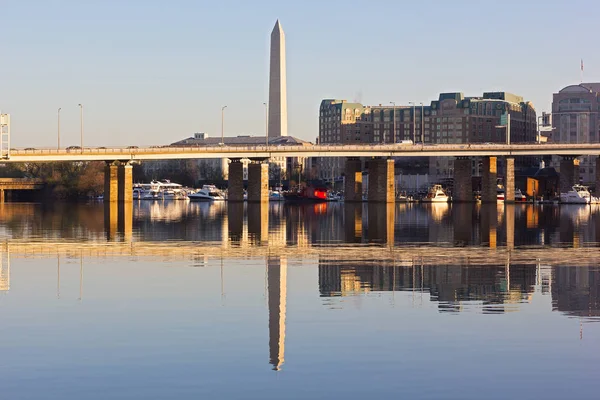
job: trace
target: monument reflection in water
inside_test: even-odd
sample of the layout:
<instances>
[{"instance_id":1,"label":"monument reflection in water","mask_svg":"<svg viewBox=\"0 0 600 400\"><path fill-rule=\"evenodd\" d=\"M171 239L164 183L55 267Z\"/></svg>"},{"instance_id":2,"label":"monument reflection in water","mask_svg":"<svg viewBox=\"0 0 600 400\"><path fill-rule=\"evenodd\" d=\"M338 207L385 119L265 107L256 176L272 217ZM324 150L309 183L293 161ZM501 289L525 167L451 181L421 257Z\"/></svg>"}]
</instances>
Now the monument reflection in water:
<instances>
[{"instance_id":1,"label":"monument reflection in water","mask_svg":"<svg viewBox=\"0 0 600 400\"><path fill-rule=\"evenodd\" d=\"M371 314L372 306L385 324L419 324L433 317L425 309L437 310L437 315L457 315L498 320L509 315L552 314L576 319L581 325L581 338L585 337L584 323L600 321L600 274L598 244L599 211L593 207L484 206L323 204L306 206L287 206L283 204L212 204L143 202L132 205L130 222L105 218L104 205L48 206L25 204L5 204L0 211L1 256L0 261L0 291L10 299L13 290L20 294L30 278L24 274L11 275L11 264L20 270L25 260L57 258L56 280L44 281L43 286L56 285L56 297L61 298L61 264L75 264L79 270L79 303L86 305L84 288L97 286L102 269L117 263L116 281L137 263L144 265L150 261L166 266L181 262L190 267L220 265L220 276L210 275L211 268L196 268L202 275L202 291L225 286L234 297L236 289L248 293L265 292L265 307L256 315L249 308L228 304L225 309L238 307L241 315L250 312L263 337L262 360L271 369L306 376L304 354L338 355L341 368L346 350L337 351L327 332L332 330L345 346L352 329L361 335L377 334L384 343L389 336L361 320L377 321ZM102 295L96 293L88 312L110 300L113 295L126 300L128 295L116 286ZM164 276L174 280L160 298L176 299L181 277L178 271ZM367 366L377 369L359 345L352 348ZM175 314L182 305L171 299L164 309ZM224 332L228 348L242 337ZM259 268L241 268L246 264L264 266L264 287L257 276L263 273ZM223 312L204 306L203 317ZM134 278L152 282L153 276L142 272ZM389 319L395 309L403 310L401 319ZM532 328L512 322L505 329ZM340 320L339 309L355 318ZM444 330L430 335L456 337ZM126 324L131 331L140 334L135 325ZM244 317L235 329L244 329ZM9 323L9 333L19 331ZM379 351L376 342L369 349ZM447 320L439 320L447 330ZM103 319L111 313L96 316ZM369 308L360 310L364 302ZM368 368L361 373L369 376Z\"/></svg>"}]
</instances>

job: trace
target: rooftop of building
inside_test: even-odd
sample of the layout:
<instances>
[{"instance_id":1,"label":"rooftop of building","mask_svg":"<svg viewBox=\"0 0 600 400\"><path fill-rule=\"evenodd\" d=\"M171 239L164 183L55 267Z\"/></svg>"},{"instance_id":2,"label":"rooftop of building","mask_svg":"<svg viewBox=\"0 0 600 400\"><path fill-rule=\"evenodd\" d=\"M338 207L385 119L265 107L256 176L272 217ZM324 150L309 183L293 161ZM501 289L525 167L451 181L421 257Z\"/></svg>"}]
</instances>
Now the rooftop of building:
<instances>
[{"instance_id":1,"label":"rooftop of building","mask_svg":"<svg viewBox=\"0 0 600 400\"><path fill-rule=\"evenodd\" d=\"M461 92L452 92L440 93L438 99L430 102L430 104L424 104L425 109L431 107L435 109L439 108L439 104L446 100L455 100L459 105L459 107L468 108L470 102L496 102L511 103L516 105L527 106L534 108L532 103L528 101L524 101L523 97L512 93L499 91L500 92L484 92L482 96L466 96ZM414 105L390 104L366 105L341 99L323 99L321 102L321 108L325 106L335 106L340 108L344 107L358 109L409 109L415 107L420 107L420 102ZM600 84L582 84L585 85L597 85L600 91Z\"/></svg>"},{"instance_id":2,"label":"rooftop of building","mask_svg":"<svg viewBox=\"0 0 600 400\"><path fill-rule=\"evenodd\" d=\"M558 93L600 93L600 82L592 82L590 83L584 83L569 85L561 89Z\"/></svg>"},{"instance_id":3,"label":"rooftop of building","mask_svg":"<svg viewBox=\"0 0 600 400\"><path fill-rule=\"evenodd\" d=\"M265 136L258 136L244 135L220 137L210 137L204 133L197 133L193 136L173 143L169 146L217 146L221 143L228 146L257 146L265 144L266 140ZM269 145L311 145L312 143L290 136L280 136L282 137L269 138Z\"/></svg>"}]
</instances>

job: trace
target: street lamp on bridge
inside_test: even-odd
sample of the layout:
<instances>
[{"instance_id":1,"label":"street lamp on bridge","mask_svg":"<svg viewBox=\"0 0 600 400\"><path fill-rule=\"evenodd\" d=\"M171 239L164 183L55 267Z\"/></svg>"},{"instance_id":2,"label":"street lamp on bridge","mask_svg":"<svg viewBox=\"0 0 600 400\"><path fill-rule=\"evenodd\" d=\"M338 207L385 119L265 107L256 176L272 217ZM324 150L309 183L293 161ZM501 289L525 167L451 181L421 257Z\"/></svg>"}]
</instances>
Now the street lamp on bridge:
<instances>
[{"instance_id":1,"label":"street lamp on bridge","mask_svg":"<svg viewBox=\"0 0 600 400\"><path fill-rule=\"evenodd\" d=\"M266 102L262 102L265 107L265 137L266 135L265 141L266 139L266 143L267 147L269 143L268 130L268 105Z\"/></svg>"},{"instance_id":2,"label":"street lamp on bridge","mask_svg":"<svg viewBox=\"0 0 600 400\"><path fill-rule=\"evenodd\" d=\"M81 152L83 152L83 112L83 106L81 103L77 105L80 107L80 129L81 147Z\"/></svg>"},{"instance_id":3,"label":"street lamp on bridge","mask_svg":"<svg viewBox=\"0 0 600 400\"><path fill-rule=\"evenodd\" d=\"M413 143L416 143L416 128L415 121L416 117L415 112L415 102L409 102L410 105L412 105L412 137Z\"/></svg>"},{"instance_id":4,"label":"street lamp on bridge","mask_svg":"<svg viewBox=\"0 0 600 400\"><path fill-rule=\"evenodd\" d=\"M226 107L227 109L227 105L221 107L221 141L220 145L224 145L224 111Z\"/></svg>"},{"instance_id":5,"label":"street lamp on bridge","mask_svg":"<svg viewBox=\"0 0 600 400\"><path fill-rule=\"evenodd\" d=\"M61 109L59 106L57 113L57 149L60 149L60 113Z\"/></svg>"},{"instance_id":6,"label":"street lamp on bridge","mask_svg":"<svg viewBox=\"0 0 600 400\"><path fill-rule=\"evenodd\" d=\"M392 115L393 121L393 127L392 142L395 143L396 143L396 103L395 102L391 102L389 103L393 105L393 117ZM384 141L385 143L385 138Z\"/></svg>"},{"instance_id":7,"label":"street lamp on bridge","mask_svg":"<svg viewBox=\"0 0 600 400\"><path fill-rule=\"evenodd\" d=\"M424 144L424 103L422 102L418 103L421 105L420 124L421 128L421 143Z\"/></svg>"}]
</instances>

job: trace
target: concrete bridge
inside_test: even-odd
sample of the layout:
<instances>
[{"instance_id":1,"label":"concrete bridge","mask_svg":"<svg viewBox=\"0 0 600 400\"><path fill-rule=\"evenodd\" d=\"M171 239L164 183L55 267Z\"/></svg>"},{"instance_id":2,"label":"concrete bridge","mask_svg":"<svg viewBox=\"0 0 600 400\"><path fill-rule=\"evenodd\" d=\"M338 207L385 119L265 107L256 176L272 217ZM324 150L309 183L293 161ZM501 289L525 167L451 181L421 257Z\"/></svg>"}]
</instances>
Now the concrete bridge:
<instances>
[{"instance_id":1,"label":"concrete bridge","mask_svg":"<svg viewBox=\"0 0 600 400\"><path fill-rule=\"evenodd\" d=\"M5 198L5 191L20 190L38 190L43 188L45 183L40 179L18 178L0 178L0 202L4 202Z\"/></svg>"},{"instance_id":2,"label":"concrete bridge","mask_svg":"<svg viewBox=\"0 0 600 400\"><path fill-rule=\"evenodd\" d=\"M212 146L176 147L172 146L135 148L109 148L59 149L13 149L3 162L42 162L65 161L117 161L187 159L203 159L226 158L233 159L250 158L265 159L273 157L421 157L455 156L460 157L554 155L574 156L591 155L600 156L600 143L592 144L481 144L385 144L363 145L306 145L284 146L263 145L257 146Z\"/></svg>"},{"instance_id":3,"label":"concrete bridge","mask_svg":"<svg viewBox=\"0 0 600 400\"><path fill-rule=\"evenodd\" d=\"M243 201L243 168L240 159L251 159L248 169L248 200L252 202L268 201L268 159L272 157L347 157L345 195L346 201L362 201L362 172L359 158L364 157L372 158L369 164L369 177L368 200L376 202L393 202L395 193L393 157L457 157L454 170L455 187L453 201L473 201L471 182L471 162L468 157L483 157L482 202L496 202L497 157L506 157L505 202L514 201L514 156L529 156L558 155L563 157L560 168L561 176L561 191L568 191L578 180L578 165L573 161L579 156L600 156L600 144L440 144L398 144L360 145L228 146L219 146L123 148L91 148L11 150L2 162L106 161L104 201L132 201L132 177L131 162L149 160L227 158L231 160L229 171L229 201ZM600 171L600 161L597 161L597 171ZM600 189L600 174L597 185Z\"/></svg>"}]
</instances>

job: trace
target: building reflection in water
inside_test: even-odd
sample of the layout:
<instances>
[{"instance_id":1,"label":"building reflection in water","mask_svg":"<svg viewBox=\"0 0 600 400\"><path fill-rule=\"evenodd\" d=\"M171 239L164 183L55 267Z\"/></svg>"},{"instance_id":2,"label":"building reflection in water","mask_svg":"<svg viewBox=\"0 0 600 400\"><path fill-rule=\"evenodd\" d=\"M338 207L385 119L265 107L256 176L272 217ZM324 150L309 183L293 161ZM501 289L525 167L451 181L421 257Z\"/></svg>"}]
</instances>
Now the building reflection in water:
<instances>
[{"instance_id":1,"label":"building reflection in water","mask_svg":"<svg viewBox=\"0 0 600 400\"><path fill-rule=\"evenodd\" d=\"M285 344L286 316L287 280L287 259L284 257L267 257L267 264L268 305L269 319L269 362L273 366L273 370L280 370L284 362Z\"/></svg>"},{"instance_id":2,"label":"building reflection in water","mask_svg":"<svg viewBox=\"0 0 600 400\"><path fill-rule=\"evenodd\" d=\"M552 268L552 284L551 288L553 309L571 316L590 318L596 317L600 317L600 267L589 267L568 266L564 267L556 267Z\"/></svg>"},{"instance_id":3,"label":"building reflection in water","mask_svg":"<svg viewBox=\"0 0 600 400\"><path fill-rule=\"evenodd\" d=\"M374 291L420 291L428 294L430 301L437 302L440 312L461 312L465 305L472 306L484 313L501 313L518 310L520 303L530 301L536 289L538 269L537 264L512 264L468 265L440 265L422 264L416 260L394 265L390 262L381 266L348 264L337 264L333 261L321 261L319 265L319 290L322 297L343 296L355 296ZM540 282L540 291L547 294L548 279ZM556 298L555 286L552 286L552 297ZM599 309L597 296L594 308ZM593 277L600 278L596 270ZM564 288L571 293L573 288Z\"/></svg>"}]
</instances>

